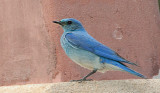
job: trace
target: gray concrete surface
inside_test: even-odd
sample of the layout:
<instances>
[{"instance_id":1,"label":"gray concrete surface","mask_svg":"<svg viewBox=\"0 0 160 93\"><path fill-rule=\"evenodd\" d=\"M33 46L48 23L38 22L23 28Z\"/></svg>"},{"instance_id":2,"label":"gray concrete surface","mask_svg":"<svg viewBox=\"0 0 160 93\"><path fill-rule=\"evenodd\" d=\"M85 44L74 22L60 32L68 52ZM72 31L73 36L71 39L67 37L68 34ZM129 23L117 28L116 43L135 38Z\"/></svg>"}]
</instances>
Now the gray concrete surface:
<instances>
[{"instance_id":1,"label":"gray concrete surface","mask_svg":"<svg viewBox=\"0 0 160 93\"><path fill-rule=\"evenodd\" d=\"M0 93L160 93L160 79L136 79L132 80L114 80L96 81L91 81L79 83L77 82L71 82L57 83L39 84L22 85L14 86L4 86L0 87Z\"/></svg>"}]
</instances>

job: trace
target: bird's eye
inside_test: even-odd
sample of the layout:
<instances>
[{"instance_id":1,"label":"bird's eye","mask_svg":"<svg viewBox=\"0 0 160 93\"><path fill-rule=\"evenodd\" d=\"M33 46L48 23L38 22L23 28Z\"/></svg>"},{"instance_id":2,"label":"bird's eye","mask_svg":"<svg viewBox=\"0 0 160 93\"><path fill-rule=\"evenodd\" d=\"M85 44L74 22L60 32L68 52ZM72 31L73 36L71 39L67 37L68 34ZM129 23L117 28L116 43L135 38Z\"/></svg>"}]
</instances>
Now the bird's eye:
<instances>
[{"instance_id":1,"label":"bird's eye","mask_svg":"<svg viewBox=\"0 0 160 93\"><path fill-rule=\"evenodd\" d=\"M72 24L72 21L68 21L67 24Z\"/></svg>"}]
</instances>

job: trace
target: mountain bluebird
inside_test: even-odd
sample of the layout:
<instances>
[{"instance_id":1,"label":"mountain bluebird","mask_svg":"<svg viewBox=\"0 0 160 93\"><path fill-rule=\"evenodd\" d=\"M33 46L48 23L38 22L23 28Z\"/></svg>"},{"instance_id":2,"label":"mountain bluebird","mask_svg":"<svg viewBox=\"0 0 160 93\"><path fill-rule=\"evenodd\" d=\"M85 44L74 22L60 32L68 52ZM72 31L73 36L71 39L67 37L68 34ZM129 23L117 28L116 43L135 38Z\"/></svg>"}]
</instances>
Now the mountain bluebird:
<instances>
[{"instance_id":1,"label":"mountain bluebird","mask_svg":"<svg viewBox=\"0 0 160 93\"><path fill-rule=\"evenodd\" d=\"M136 64L126 60L119 55L108 47L102 44L96 40L86 32L86 31L82 25L78 20L71 18L66 18L68 19L63 19L60 21L53 21L53 23L57 23L57 24L61 25L64 31L63 35L61 37L61 41L60 39L61 45L62 47L69 58L76 63L81 66L90 70L92 70L92 72L86 75L86 76L79 80L75 80L78 81L85 81L90 79L85 79L88 77L93 74L97 71L104 73L105 72L111 70L125 71L142 78L146 78L145 76L131 69L126 65L123 63L125 63L138 66Z\"/></svg>"}]
</instances>

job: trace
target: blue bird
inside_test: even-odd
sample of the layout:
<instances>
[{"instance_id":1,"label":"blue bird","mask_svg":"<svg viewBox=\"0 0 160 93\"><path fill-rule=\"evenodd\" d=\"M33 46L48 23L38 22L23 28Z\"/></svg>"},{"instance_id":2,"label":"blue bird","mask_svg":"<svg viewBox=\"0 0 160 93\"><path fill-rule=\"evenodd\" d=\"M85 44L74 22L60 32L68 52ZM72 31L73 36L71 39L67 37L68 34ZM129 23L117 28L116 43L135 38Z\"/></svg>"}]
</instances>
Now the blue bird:
<instances>
[{"instance_id":1,"label":"blue bird","mask_svg":"<svg viewBox=\"0 0 160 93\"><path fill-rule=\"evenodd\" d=\"M66 18L68 19L63 19L60 21L53 21L53 23L57 23L57 24L61 25L64 31L63 35L61 37L61 41L60 39L61 45L62 47L69 58L73 61L79 65L92 71L81 79L79 80L74 80L77 81L85 81L90 79L85 79L88 77L93 74L97 71L104 73L105 72L111 70L125 71L142 78L146 78L145 76L129 68L129 67L124 64L125 63L137 66L136 64L126 60L126 59L123 58L114 51L112 50L108 47L102 44L89 35L82 25L78 20L71 18Z\"/></svg>"}]
</instances>

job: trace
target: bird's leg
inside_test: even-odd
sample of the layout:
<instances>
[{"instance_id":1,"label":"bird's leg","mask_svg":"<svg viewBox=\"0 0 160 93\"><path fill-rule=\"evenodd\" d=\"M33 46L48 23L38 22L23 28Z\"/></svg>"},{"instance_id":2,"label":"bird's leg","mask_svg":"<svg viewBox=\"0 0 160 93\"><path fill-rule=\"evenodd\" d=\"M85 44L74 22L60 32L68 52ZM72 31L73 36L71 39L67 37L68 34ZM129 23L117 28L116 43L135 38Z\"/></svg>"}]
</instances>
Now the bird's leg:
<instances>
[{"instance_id":1,"label":"bird's leg","mask_svg":"<svg viewBox=\"0 0 160 93\"><path fill-rule=\"evenodd\" d=\"M86 78L90 76L95 73L96 73L97 69L94 69L94 70L82 78L82 80L86 80Z\"/></svg>"},{"instance_id":2,"label":"bird's leg","mask_svg":"<svg viewBox=\"0 0 160 93\"><path fill-rule=\"evenodd\" d=\"M95 73L97 70L98 69L94 69L94 70L82 78L83 79L77 80L73 80L70 82L76 81L80 82L85 81L91 81L93 79L85 79Z\"/></svg>"}]
</instances>

